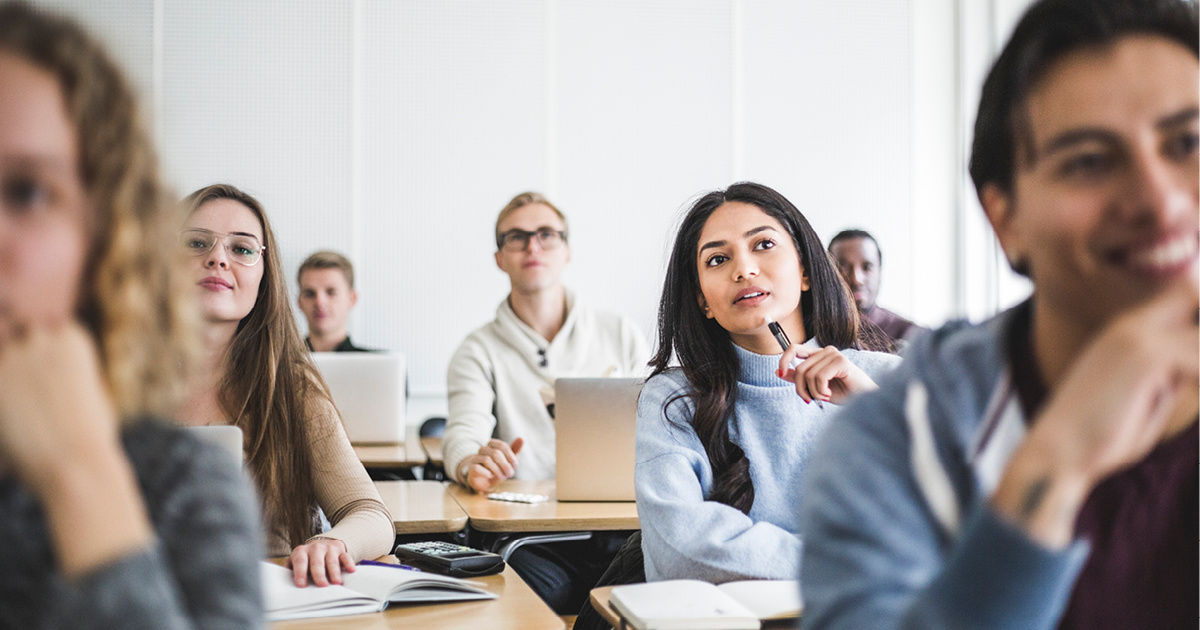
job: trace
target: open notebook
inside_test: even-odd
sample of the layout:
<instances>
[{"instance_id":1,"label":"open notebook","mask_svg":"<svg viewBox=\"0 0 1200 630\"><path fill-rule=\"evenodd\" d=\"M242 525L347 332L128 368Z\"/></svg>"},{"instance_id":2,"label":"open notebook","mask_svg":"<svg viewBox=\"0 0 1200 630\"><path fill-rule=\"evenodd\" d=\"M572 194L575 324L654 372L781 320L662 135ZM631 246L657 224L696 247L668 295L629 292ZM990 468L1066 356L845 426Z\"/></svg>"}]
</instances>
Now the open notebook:
<instances>
[{"instance_id":1,"label":"open notebook","mask_svg":"<svg viewBox=\"0 0 1200 630\"><path fill-rule=\"evenodd\" d=\"M698 580L669 580L657 582L619 586L612 589L609 604L628 626L640 630L758 630L761 626L760 620L783 619L798 617L803 612L798 582L782 580L762 580L729 582L718 586Z\"/></svg>"},{"instance_id":2,"label":"open notebook","mask_svg":"<svg viewBox=\"0 0 1200 630\"><path fill-rule=\"evenodd\" d=\"M337 616L378 612L386 608L389 603L427 603L487 599L495 599L497 595L484 590L472 582L446 576L379 566L359 565L354 573L343 573L344 585L298 588L294 584L291 570L269 562L261 562L261 579L268 621L304 618Z\"/></svg>"}]
</instances>

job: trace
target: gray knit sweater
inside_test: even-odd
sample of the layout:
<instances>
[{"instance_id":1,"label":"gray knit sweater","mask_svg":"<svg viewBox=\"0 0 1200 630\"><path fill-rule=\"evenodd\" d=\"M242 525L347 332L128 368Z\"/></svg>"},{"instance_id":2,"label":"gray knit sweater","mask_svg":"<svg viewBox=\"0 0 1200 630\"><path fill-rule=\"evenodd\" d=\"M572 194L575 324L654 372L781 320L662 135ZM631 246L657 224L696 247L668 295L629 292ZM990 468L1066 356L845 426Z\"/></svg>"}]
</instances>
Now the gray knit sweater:
<instances>
[{"instance_id":1,"label":"gray knit sweater","mask_svg":"<svg viewBox=\"0 0 1200 630\"><path fill-rule=\"evenodd\" d=\"M126 556L79 579L69 580L60 575L42 509L33 495L13 477L0 478L0 628L219 629L262 627L262 607L257 564L263 554L257 506L249 481L228 454L187 434L183 429L143 421L122 431L124 446L137 477L157 539L151 548Z\"/></svg>"}]
</instances>

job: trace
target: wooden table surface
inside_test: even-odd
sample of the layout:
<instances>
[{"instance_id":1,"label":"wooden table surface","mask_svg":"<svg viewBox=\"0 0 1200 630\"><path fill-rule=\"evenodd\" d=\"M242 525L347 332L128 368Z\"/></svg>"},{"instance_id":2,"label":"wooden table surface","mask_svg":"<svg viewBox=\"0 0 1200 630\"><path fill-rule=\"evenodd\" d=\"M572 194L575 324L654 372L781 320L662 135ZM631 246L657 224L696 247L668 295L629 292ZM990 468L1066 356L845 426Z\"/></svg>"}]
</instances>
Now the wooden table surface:
<instances>
[{"instance_id":1,"label":"wooden table surface","mask_svg":"<svg viewBox=\"0 0 1200 630\"><path fill-rule=\"evenodd\" d=\"M472 528L486 532L547 532L625 530L640 529L635 502L557 502L554 480L536 481L509 480L502 483L498 491L548 495L551 500L541 504L527 504L489 500L486 494L478 494L453 483L448 488L449 493L467 513Z\"/></svg>"},{"instance_id":2,"label":"wooden table surface","mask_svg":"<svg viewBox=\"0 0 1200 630\"><path fill-rule=\"evenodd\" d=\"M419 440L423 450L430 462L439 466L443 464L442 448L443 442L443 438L439 437L421 437Z\"/></svg>"},{"instance_id":3,"label":"wooden table surface","mask_svg":"<svg viewBox=\"0 0 1200 630\"><path fill-rule=\"evenodd\" d=\"M613 586L608 586L591 589L589 600L592 606L601 616L606 621L615 628L620 628L620 617L610 608L609 603Z\"/></svg>"},{"instance_id":4,"label":"wooden table surface","mask_svg":"<svg viewBox=\"0 0 1200 630\"><path fill-rule=\"evenodd\" d=\"M375 481L375 485L394 522L397 535L445 533L461 531L467 526L468 515L448 493L445 482L427 481Z\"/></svg>"},{"instance_id":5,"label":"wooden table surface","mask_svg":"<svg viewBox=\"0 0 1200 630\"><path fill-rule=\"evenodd\" d=\"M412 440L407 442L398 444L353 444L352 446L361 463L366 467L379 468L406 468L425 465L428 459L418 440Z\"/></svg>"},{"instance_id":6,"label":"wooden table surface","mask_svg":"<svg viewBox=\"0 0 1200 630\"><path fill-rule=\"evenodd\" d=\"M565 624L521 579L509 566L502 573L470 580L479 583L487 590L499 595L499 599L491 600L419 605L392 605L382 613L273 622L268 625L271 630L384 630L388 629L455 630L564 630Z\"/></svg>"}]
</instances>

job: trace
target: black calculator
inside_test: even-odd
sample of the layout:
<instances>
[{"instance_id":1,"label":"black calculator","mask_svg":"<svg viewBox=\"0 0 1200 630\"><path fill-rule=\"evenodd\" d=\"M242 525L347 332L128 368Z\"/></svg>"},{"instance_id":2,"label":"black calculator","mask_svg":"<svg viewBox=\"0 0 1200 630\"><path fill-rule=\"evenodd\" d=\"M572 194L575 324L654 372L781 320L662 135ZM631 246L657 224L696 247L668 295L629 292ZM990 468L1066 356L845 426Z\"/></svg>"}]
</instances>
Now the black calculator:
<instances>
[{"instance_id":1,"label":"black calculator","mask_svg":"<svg viewBox=\"0 0 1200 630\"><path fill-rule=\"evenodd\" d=\"M458 577L473 577L500 573L506 565L500 555L455 544L439 541L424 541L401 544L395 548L394 554L400 561L433 572Z\"/></svg>"}]
</instances>

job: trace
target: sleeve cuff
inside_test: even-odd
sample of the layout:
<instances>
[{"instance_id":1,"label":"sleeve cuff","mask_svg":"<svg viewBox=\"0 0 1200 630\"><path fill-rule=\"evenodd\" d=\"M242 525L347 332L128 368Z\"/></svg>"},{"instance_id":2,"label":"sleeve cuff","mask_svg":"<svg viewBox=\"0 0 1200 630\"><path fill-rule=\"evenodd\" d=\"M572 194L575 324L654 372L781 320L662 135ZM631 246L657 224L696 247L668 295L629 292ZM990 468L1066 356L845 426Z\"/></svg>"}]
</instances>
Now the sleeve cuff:
<instances>
[{"instance_id":1,"label":"sleeve cuff","mask_svg":"<svg viewBox=\"0 0 1200 630\"><path fill-rule=\"evenodd\" d=\"M942 601L937 607L947 614L954 627L964 627L1027 630L1054 628L1065 609L1076 579L1088 556L1090 546L1084 541L1077 541L1062 550L1050 549L1035 542L1022 531L1004 520L985 503L976 509L964 527L942 574L937 580L931 593L933 599Z\"/></svg>"}]
</instances>

